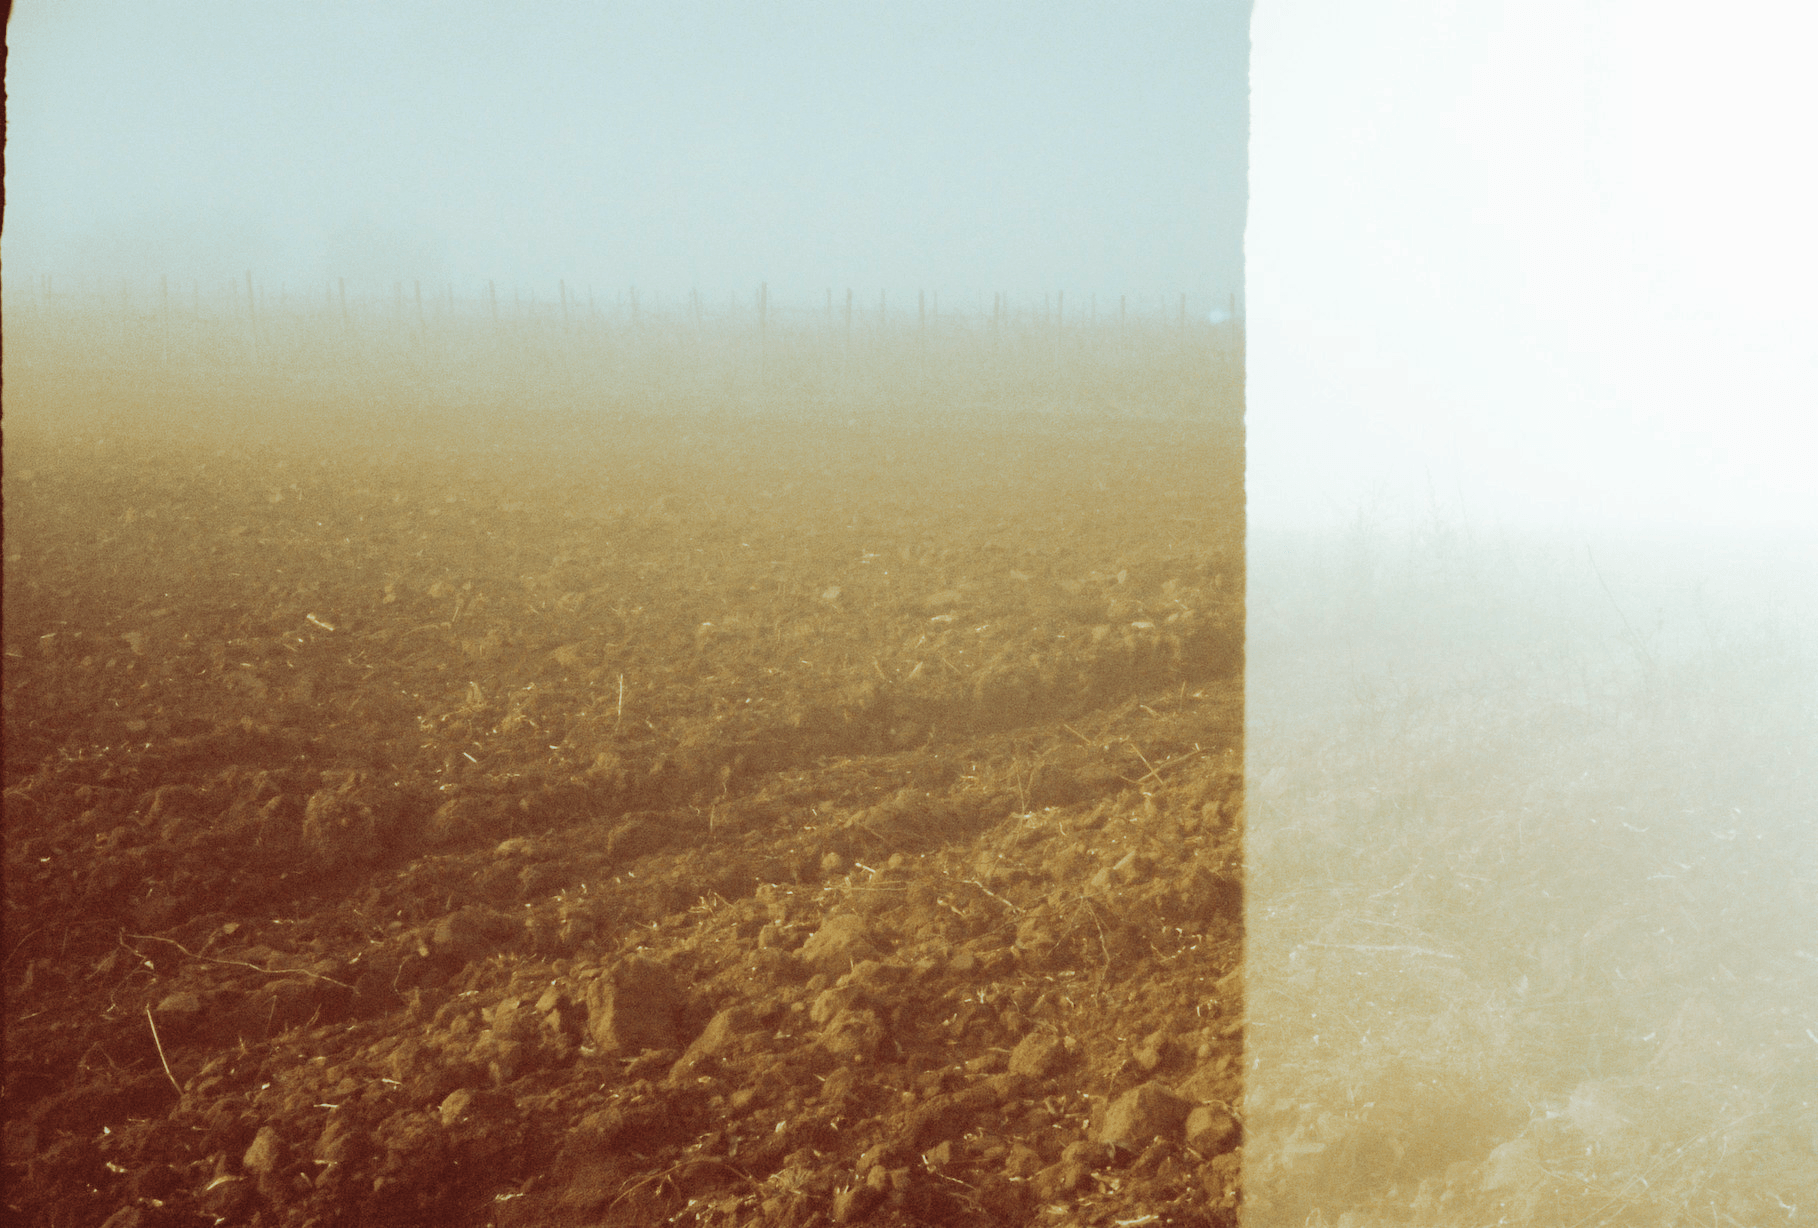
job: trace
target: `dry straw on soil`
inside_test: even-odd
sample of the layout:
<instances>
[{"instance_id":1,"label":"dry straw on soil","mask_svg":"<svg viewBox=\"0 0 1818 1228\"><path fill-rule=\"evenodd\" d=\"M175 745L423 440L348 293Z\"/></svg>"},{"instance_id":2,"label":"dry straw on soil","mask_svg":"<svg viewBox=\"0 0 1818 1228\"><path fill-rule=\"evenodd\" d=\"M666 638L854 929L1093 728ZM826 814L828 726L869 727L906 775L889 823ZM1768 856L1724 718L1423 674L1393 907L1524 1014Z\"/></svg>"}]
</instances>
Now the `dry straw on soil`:
<instances>
[{"instance_id":1,"label":"dry straw on soil","mask_svg":"<svg viewBox=\"0 0 1818 1228\"><path fill-rule=\"evenodd\" d=\"M1441 520L1398 541L1375 529L1336 542L1252 542L1247 1223L1297 1225L1800 1223L1818 1209L1818 849L1818 690L1812 642L1797 622L1799 545L1775 546L1750 576L1741 544L1650 558L1641 546L1485 543Z\"/></svg>"}]
</instances>

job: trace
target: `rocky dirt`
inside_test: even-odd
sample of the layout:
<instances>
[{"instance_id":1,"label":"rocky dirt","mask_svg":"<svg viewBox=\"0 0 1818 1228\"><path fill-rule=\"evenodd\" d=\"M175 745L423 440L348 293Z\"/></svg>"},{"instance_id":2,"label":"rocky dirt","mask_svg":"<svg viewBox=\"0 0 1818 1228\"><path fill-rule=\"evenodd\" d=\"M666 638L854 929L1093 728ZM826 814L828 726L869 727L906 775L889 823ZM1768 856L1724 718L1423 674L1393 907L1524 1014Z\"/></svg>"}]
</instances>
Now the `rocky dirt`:
<instances>
[{"instance_id":1,"label":"rocky dirt","mask_svg":"<svg viewBox=\"0 0 1818 1228\"><path fill-rule=\"evenodd\" d=\"M1232 1224L1241 1133L1241 450L1200 427L1107 423L903 426L616 417L499 429L361 428L290 405L257 433L120 415L9 423L5 472L6 1202L17 1222L51 1225Z\"/></svg>"}]
</instances>

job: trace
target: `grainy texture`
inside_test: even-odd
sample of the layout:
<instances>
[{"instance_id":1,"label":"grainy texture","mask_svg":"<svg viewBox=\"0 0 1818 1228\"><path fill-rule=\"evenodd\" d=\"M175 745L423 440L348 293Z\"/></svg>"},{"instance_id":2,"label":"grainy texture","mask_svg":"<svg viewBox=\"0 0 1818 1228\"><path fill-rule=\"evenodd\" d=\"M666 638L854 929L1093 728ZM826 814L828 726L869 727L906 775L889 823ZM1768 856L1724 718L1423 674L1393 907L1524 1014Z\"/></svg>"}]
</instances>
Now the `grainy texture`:
<instances>
[{"instance_id":1,"label":"grainy texture","mask_svg":"<svg viewBox=\"0 0 1818 1228\"><path fill-rule=\"evenodd\" d=\"M1135 424L913 430L619 417L534 436L377 427L357 444L111 430L8 437L6 638L7 1201L26 1222L188 1224L1025 1224L1064 1202L1081 1222L1230 1223L1237 1179L1229 1119L1186 1112L1240 1100L1241 458L1233 448ZM1140 1084L1172 1089L1160 1138L1125 1139L1104 1108ZM160 1069L148 1007L181 1095Z\"/></svg>"}]
</instances>

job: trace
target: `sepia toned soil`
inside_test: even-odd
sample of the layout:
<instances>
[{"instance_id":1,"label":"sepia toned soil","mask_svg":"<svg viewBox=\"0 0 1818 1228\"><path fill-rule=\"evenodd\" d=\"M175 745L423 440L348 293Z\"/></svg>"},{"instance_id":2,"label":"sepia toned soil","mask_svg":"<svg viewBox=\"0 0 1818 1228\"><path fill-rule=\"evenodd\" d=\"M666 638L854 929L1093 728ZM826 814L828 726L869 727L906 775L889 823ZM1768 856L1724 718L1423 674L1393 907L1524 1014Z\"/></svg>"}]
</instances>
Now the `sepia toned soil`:
<instances>
[{"instance_id":1,"label":"sepia toned soil","mask_svg":"<svg viewBox=\"0 0 1818 1228\"><path fill-rule=\"evenodd\" d=\"M1202 425L1011 420L979 425L578 416L490 427L413 417L355 426L307 405L265 407L256 431L217 406L19 418L10 402L5 477L6 1203L15 1222L47 1225L1233 1224L1241 1130L1242 501L1240 444Z\"/></svg>"}]
</instances>

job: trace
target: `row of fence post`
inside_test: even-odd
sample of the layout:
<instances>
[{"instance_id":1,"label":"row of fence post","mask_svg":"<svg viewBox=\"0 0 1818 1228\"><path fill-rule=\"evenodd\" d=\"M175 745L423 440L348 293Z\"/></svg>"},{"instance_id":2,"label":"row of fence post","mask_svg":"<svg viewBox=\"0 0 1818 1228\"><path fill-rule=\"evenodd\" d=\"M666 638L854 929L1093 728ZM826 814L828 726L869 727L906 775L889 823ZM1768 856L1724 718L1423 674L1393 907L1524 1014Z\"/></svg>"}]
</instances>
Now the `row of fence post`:
<instances>
[{"instance_id":1,"label":"row of fence post","mask_svg":"<svg viewBox=\"0 0 1818 1228\"><path fill-rule=\"evenodd\" d=\"M264 294L251 269L228 281L224 314L207 321L198 279L192 279L192 310L184 321L173 310L170 277L160 277L155 342L144 313L132 310L130 286L122 285L120 321L111 325L104 297L58 290L51 275L40 280L36 315L56 328L105 343L88 345L98 365L195 371L324 362L350 373L362 364L377 373L398 357L418 372L450 371L478 363L490 370L530 370L546 360L585 373L617 371L624 380L660 383L665 372L699 381L716 369L727 392L750 387L753 374L760 390L803 386L937 391L965 383L1044 380L1052 386L1105 380L1113 368L1139 378L1145 361L1174 352L1173 365L1210 355L1211 369L1228 373L1241 364L1243 338L1233 293L1226 323L1188 313L1188 294L1173 295L1167 313L1132 313L1130 295L1118 295L1116 317L1100 320L1095 293L1071 312L1064 289L1019 304L1009 292L995 291L986 311L944 310L938 291L918 290L912 335L897 323L887 289L879 289L874 313L863 310L856 289L824 287L819 310L778 307L765 280L710 319L703 293L692 287L679 311L654 310L636 285L620 295L617 314L601 312L590 287L584 296L560 278L554 310L516 293L510 311L502 309L497 281L488 280L466 309L450 284L426 297L421 279L394 281L387 314L373 297L350 297L346 277L337 277L314 295Z\"/></svg>"}]
</instances>

